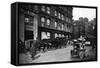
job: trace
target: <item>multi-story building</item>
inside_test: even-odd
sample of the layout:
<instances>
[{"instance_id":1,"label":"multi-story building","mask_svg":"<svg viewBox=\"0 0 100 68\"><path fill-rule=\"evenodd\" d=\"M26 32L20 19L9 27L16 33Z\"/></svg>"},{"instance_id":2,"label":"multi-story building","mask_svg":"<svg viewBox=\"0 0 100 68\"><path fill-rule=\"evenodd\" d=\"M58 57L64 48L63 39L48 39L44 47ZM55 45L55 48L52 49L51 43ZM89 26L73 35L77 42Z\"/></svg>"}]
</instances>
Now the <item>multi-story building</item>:
<instances>
[{"instance_id":1,"label":"multi-story building","mask_svg":"<svg viewBox=\"0 0 100 68\"><path fill-rule=\"evenodd\" d=\"M71 6L55 5L38 4L37 4L23 4L19 5L19 39L24 42L26 43L26 41L33 40L37 40L50 39L52 40L56 38L56 37L60 37L71 38L72 30L72 19L73 15L72 14L73 8Z\"/></svg>"},{"instance_id":2,"label":"multi-story building","mask_svg":"<svg viewBox=\"0 0 100 68\"><path fill-rule=\"evenodd\" d=\"M73 23L73 32L74 38L79 38L81 36L85 36L85 18L80 17L79 20L74 20Z\"/></svg>"}]
</instances>

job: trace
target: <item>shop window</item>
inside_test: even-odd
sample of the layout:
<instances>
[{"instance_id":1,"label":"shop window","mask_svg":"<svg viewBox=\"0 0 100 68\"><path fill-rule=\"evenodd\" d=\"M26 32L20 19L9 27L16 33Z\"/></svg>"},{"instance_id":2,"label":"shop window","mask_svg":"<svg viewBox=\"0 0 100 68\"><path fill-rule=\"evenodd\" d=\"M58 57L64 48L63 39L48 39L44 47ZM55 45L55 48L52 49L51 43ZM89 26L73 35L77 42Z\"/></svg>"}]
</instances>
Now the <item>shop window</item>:
<instances>
[{"instance_id":1,"label":"shop window","mask_svg":"<svg viewBox=\"0 0 100 68\"><path fill-rule=\"evenodd\" d=\"M44 39L50 39L50 32L41 32L41 37L42 41Z\"/></svg>"},{"instance_id":2,"label":"shop window","mask_svg":"<svg viewBox=\"0 0 100 68\"><path fill-rule=\"evenodd\" d=\"M47 32L47 38L50 39L50 32Z\"/></svg>"},{"instance_id":3,"label":"shop window","mask_svg":"<svg viewBox=\"0 0 100 68\"><path fill-rule=\"evenodd\" d=\"M59 34L59 37L61 37L61 34Z\"/></svg>"},{"instance_id":4,"label":"shop window","mask_svg":"<svg viewBox=\"0 0 100 68\"><path fill-rule=\"evenodd\" d=\"M65 37L63 33L62 37Z\"/></svg>"},{"instance_id":5,"label":"shop window","mask_svg":"<svg viewBox=\"0 0 100 68\"><path fill-rule=\"evenodd\" d=\"M55 33L55 38L59 36L57 35L59 34Z\"/></svg>"},{"instance_id":6,"label":"shop window","mask_svg":"<svg viewBox=\"0 0 100 68\"><path fill-rule=\"evenodd\" d=\"M41 32L41 37L42 41L43 39L47 39L47 37L46 32Z\"/></svg>"}]
</instances>

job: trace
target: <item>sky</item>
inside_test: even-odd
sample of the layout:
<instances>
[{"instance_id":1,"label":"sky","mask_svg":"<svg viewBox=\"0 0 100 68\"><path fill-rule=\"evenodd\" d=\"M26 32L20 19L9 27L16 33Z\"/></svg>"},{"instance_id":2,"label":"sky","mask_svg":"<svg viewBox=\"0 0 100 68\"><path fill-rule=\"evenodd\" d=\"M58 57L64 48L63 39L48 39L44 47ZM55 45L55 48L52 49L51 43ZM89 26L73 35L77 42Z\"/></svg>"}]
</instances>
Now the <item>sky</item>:
<instances>
[{"instance_id":1,"label":"sky","mask_svg":"<svg viewBox=\"0 0 100 68\"><path fill-rule=\"evenodd\" d=\"M92 8L78 8L74 7L73 10L73 18L74 20L78 20L80 16L81 17L86 17L90 20L89 21L96 17L96 10Z\"/></svg>"}]
</instances>

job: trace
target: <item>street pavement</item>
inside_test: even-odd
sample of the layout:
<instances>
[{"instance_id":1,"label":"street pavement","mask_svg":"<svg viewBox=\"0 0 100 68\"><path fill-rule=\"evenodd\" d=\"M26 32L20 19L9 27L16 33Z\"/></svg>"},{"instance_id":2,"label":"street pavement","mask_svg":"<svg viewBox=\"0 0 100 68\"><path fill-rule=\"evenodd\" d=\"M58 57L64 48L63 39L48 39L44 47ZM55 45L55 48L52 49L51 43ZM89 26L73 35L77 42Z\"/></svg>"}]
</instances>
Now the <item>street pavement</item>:
<instances>
[{"instance_id":1,"label":"street pavement","mask_svg":"<svg viewBox=\"0 0 100 68\"><path fill-rule=\"evenodd\" d=\"M70 51L72 48L73 47L69 46L66 48L53 50L52 52L52 50L45 53L42 53L40 57L37 59L32 62L36 62L34 63L42 62L53 62L66 61L71 61L70 52Z\"/></svg>"},{"instance_id":2,"label":"street pavement","mask_svg":"<svg viewBox=\"0 0 100 68\"><path fill-rule=\"evenodd\" d=\"M25 56L25 54L21 54L20 57L21 61L20 59L21 63L38 63L51 62L55 62L68 61L79 61L83 59L77 58L71 58L70 51L74 48L71 46L66 46L68 47L64 48L53 50L48 51L43 53L43 52L37 54L36 57L38 58L34 59L35 60L32 59L30 54L28 52ZM94 53L91 49L93 47L89 46L86 46L87 54L90 56L87 58L83 60L85 60L94 59L95 55L95 51ZM37 57L37 56L38 56L39 57Z\"/></svg>"}]
</instances>

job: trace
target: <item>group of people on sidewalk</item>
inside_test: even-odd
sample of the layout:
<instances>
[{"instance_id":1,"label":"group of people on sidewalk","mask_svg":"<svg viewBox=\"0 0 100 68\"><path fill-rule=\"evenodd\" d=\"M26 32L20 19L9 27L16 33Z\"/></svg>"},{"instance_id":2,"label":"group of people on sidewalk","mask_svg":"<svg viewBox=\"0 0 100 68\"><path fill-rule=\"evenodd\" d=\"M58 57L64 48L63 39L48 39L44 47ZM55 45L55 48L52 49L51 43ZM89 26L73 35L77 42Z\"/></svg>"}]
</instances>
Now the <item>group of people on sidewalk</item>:
<instances>
[{"instance_id":1,"label":"group of people on sidewalk","mask_svg":"<svg viewBox=\"0 0 100 68\"><path fill-rule=\"evenodd\" d=\"M64 48L68 46L68 45L72 45L72 41L68 39L64 38L57 38L53 40L51 40L47 39L49 40L45 39L40 41L36 40L32 41L34 40L32 40L25 42L25 45L21 40L19 43L19 53L23 53L30 52L30 53L33 59L35 55L40 52L45 52L49 50L55 50L60 48Z\"/></svg>"}]
</instances>

